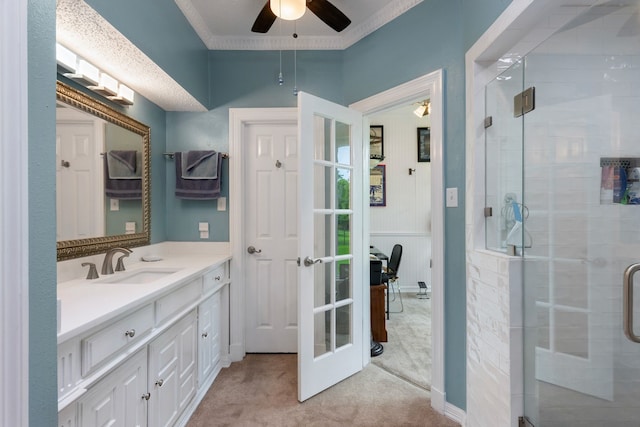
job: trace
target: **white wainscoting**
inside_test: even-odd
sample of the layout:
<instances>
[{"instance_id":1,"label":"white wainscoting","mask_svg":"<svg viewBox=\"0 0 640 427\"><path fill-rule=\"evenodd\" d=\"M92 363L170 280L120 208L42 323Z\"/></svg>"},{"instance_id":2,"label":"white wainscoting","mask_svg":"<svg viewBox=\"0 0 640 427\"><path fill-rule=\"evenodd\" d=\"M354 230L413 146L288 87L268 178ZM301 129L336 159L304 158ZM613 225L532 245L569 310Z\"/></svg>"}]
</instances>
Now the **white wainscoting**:
<instances>
[{"instance_id":1,"label":"white wainscoting","mask_svg":"<svg viewBox=\"0 0 640 427\"><path fill-rule=\"evenodd\" d=\"M390 257L393 246L397 243L403 245L403 252L400 266L398 272L400 289L404 292L418 292L418 281L424 281L429 287L431 284L431 271L430 264L432 247L430 234L422 233L416 233L370 232L370 244L374 246Z\"/></svg>"}]
</instances>

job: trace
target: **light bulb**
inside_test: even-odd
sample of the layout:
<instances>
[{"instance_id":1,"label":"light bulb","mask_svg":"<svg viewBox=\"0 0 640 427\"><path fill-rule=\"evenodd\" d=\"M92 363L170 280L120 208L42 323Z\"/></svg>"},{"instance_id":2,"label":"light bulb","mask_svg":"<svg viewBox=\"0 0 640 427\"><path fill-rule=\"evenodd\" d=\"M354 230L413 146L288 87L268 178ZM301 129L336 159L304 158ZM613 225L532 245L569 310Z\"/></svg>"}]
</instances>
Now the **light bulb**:
<instances>
[{"instance_id":1,"label":"light bulb","mask_svg":"<svg viewBox=\"0 0 640 427\"><path fill-rule=\"evenodd\" d=\"M278 17L285 20L296 20L302 17L306 10L306 0L270 0L270 7L273 13Z\"/></svg>"}]
</instances>

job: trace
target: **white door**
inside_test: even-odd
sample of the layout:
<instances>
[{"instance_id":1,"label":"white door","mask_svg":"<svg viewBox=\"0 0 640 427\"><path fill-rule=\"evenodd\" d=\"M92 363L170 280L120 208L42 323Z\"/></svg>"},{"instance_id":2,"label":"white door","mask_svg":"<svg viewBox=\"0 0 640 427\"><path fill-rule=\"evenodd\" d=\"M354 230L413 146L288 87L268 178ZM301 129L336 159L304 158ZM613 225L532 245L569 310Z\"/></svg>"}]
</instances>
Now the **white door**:
<instances>
[{"instance_id":1,"label":"white door","mask_svg":"<svg viewBox=\"0 0 640 427\"><path fill-rule=\"evenodd\" d=\"M363 219L362 138L362 117L360 113L300 91L298 95L299 135L299 246L298 353L298 400L303 401L361 370L364 340L362 292L363 278L362 223ZM367 346L369 334L367 329Z\"/></svg>"},{"instance_id":2,"label":"white door","mask_svg":"<svg viewBox=\"0 0 640 427\"><path fill-rule=\"evenodd\" d=\"M96 194L96 176L95 165L98 147L94 137L95 132L93 123L58 123L56 127L56 166L57 190L56 194L57 218L57 240L68 240L102 236L104 232L96 219L103 214L96 211L97 207L103 205L96 203L97 197L102 197L102 193Z\"/></svg>"},{"instance_id":3,"label":"white door","mask_svg":"<svg viewBox=\"0 0 640 427\"><path fill-rule=\"evenodd\" d=\"M250 251L246 255L246 310L247 315L246 334L246 351L260 353L295 353L297 349L297 332L298 328L297 309L297 274L298 216L297 183L298 158L297 123L279 124L248 124L245 156L245 247Z\"/></svg>"}]
</instances>

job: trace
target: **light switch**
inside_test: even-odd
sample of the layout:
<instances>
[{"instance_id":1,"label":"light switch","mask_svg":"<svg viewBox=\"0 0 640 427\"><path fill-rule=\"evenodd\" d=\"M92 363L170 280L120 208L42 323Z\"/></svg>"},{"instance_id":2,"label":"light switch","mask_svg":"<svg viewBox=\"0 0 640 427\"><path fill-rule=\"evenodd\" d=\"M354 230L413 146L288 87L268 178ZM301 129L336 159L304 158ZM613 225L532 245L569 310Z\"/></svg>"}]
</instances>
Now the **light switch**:
<instances>
[{"instance_id":1,"label":"light switch","mask_svg":"<svg viewBox=\"0 0 640 427\"><path fill-rule=\"evenodd\" d=\"M209 224L206 222L200 222L199 225L199 231L202 232L208 232L209 230Z\"/></svg>"},{"instance_id":2,"label":"light switch","mask_svg":"<svg viewBox=\"0 0 640 427\"><path fill-rule=\"evenodd\" d=\"M113 211L119 211L119 199L110 198L110 210Z\"/></svg>"},{"instance_id":3,"label":"light switch","mask_svg":"<svg viewBox=\"0 0 640 427\"><path fill-rule=\"evenodd\" d=\"M452 188L446 188L446 207L458 207L458 189L459 188L456 187Z\"/></svg>"},{"instance_id":4,"label":"light switch","mask_svg":"<svg viewBox=\"0 0 640 427\"><path fill-rule=\"evenodd\" d=\"M226 197L219 197L217 200L217 210L220 211L226 211Z\"/></svg>"}]
</instances>

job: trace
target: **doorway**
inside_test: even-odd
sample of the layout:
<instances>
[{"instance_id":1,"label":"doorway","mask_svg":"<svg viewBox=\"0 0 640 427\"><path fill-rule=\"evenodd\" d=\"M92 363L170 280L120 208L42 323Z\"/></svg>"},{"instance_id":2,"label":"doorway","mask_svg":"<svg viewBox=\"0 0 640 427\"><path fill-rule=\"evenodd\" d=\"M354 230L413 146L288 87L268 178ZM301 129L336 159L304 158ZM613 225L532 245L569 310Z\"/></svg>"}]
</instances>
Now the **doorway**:
<instances>
[{"instance_id":1,"label":"doorway","mask_svg":"<svg viewBox=\"0 0 640 427\"><path fill-rule=\"evenodd\" d=\"M433 234L432 277L432 331L433 353L432 358L431 405L441 413L445 411L444 384L444 262L443 149L442 145L443 123L442 117L443 105L442 82L442 71L439 70L351 105L350 108L368 115L412 102L417 99L431 99L432 108L431 117L431 173L433 206L432 223ZM243 154L244 147L241 139L248 123L273 123L290 124L296 120L296 109L230 109L230 150L233 154L230 181L230 194L240 194L244 191ZM235 286L230 289L230 361L241 361L245 353L245 326L246 322L245 291L244 286ZM232 274L235 283L246 284L245 262L246 256L246 236L241 219L236 215L231 215L230 231L233 260ZM237 212L243 212L242 202L237 199L231 201L230 210ZM369 218L365 214L363 228L369 230ZM368 303L363 308L364 315L368 320Z\"/></svg>"}]
</instances>

